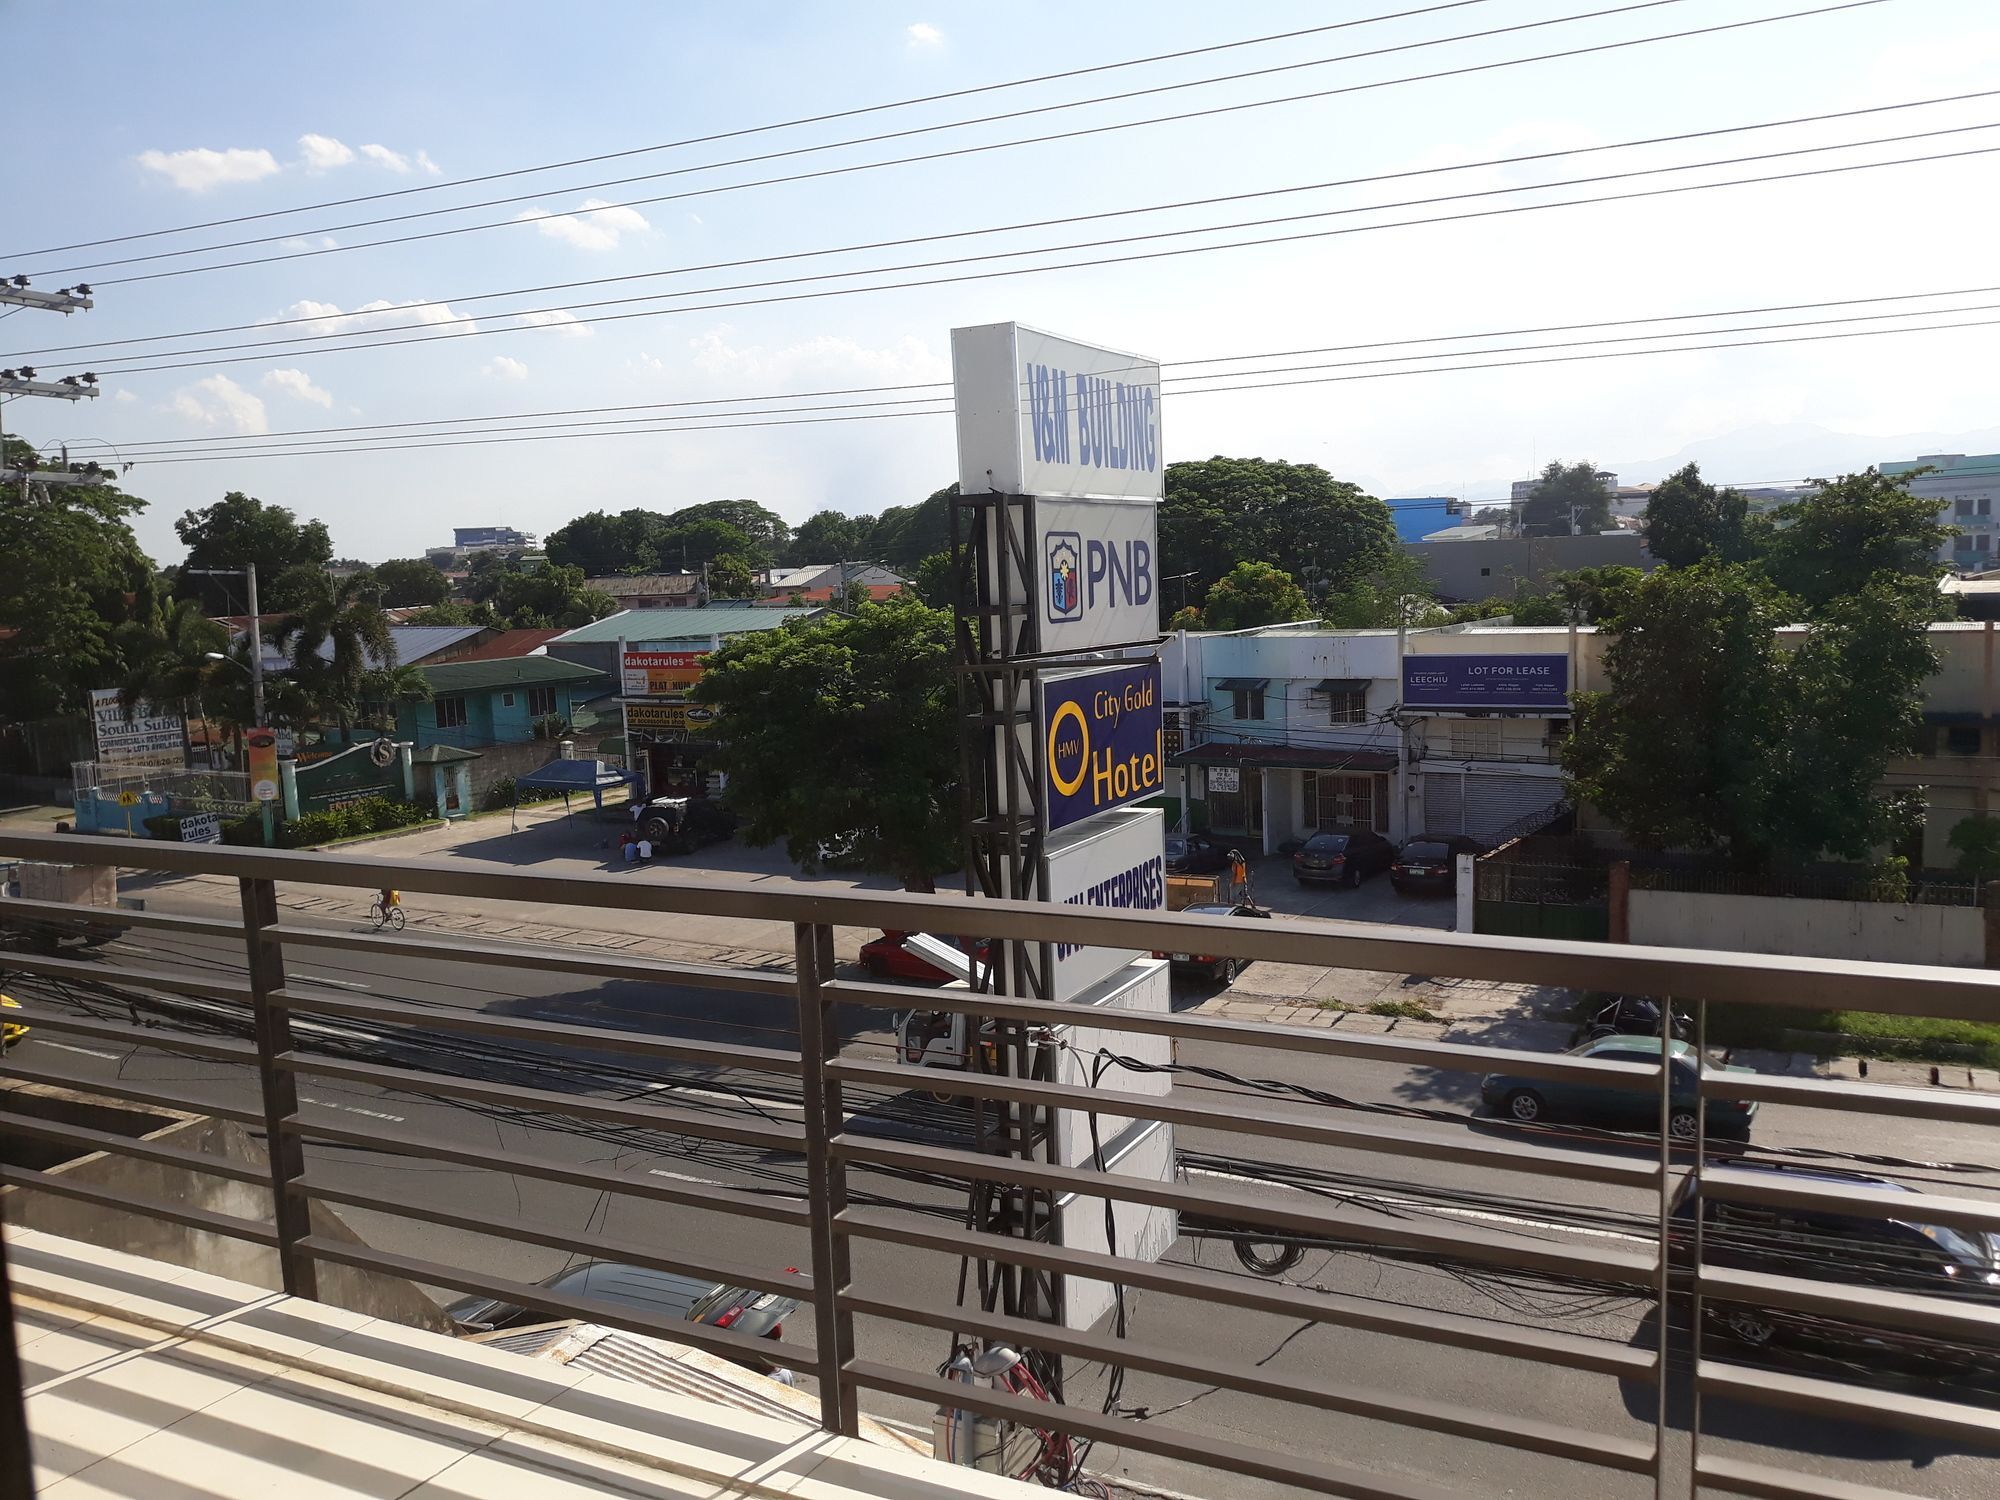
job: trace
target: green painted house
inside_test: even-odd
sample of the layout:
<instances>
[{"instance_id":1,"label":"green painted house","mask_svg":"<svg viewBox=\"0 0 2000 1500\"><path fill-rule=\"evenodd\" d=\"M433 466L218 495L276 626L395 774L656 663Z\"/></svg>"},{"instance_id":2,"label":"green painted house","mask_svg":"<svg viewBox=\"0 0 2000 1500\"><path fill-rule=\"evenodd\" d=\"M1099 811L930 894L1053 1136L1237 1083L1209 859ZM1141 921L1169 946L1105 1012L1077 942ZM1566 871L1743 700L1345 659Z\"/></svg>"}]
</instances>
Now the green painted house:
<instances>
[{"instance_id":1,"label":"green painted house","mask_svg":"<svg viewBox=\"0 0 2000 1500\"><path fill-rule=\"evenodd\" d=\"M536 738L536 727L554 714L566 725L574 723L576 705L606 691L605 673L593 668L541 655L425 665L418 668L434 692L431 702L400 703L396 706L397 737L411 741L419 749L440 745L467 748L527 743Z\"/></svg>"}]
</instances>

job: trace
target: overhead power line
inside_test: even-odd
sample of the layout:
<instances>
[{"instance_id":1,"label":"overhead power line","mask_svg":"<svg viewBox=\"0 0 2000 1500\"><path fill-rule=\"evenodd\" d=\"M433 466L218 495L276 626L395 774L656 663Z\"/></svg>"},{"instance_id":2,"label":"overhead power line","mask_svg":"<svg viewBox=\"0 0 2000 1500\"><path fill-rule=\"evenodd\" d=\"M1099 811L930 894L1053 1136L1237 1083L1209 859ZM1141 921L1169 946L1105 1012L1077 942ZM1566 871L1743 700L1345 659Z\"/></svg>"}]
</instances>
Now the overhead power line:
<instances>
[{"instance_id":1,"label":"overhead power line","mask_svg":"<svg viewBox=\"0 0 2000 1500\"><path fill-rule=\"evenodd\" d=\"M258 457L335 456L352 453L389 452L623 436L815 425L836 422L885 420L894 418L952 415L949 406L930 410L716 422L690 421L684 426L636 425L618 430L512 435L490 429L477 435L330 449L318 448L235 450L211 454L182 454L145 460L154 464L201 462ZM1643 349L1539 356L1523 359L1334 375L1314 375L1296 380L1269 380L1173 391L1176 400L1193 396L1459 372L1826 341L2000 326L2000 317L1905 328L1856 330Z\"/></svg>"},{"instance_id":2,"label":"overhead power line","mask_svg":"<svg viewBox=\"0 0 2000 1500\"><path fill-rule=\"evenodd\" d=\"M571 326L857 295L922 287L1015 277L1096 266L1126 264L1395 229L1666 196L1731 187L1762 184L1991 154L2000 146L1963 150L1660 188L1476 210L1460 213L1259 237L1216 244L1175 247L1017 267L909 279L870 286L819 289L662 308L644 309L572 319ZM195 359L166 358L156 363L113 367L98 374L123 375L196 367L299 358L339 350L385 347L537 330L519 325L499 328L466 328L457 333L405 338L380 338L315 348L303 341L276 341L254 346L270 352ZM880 268L777 280L750 286L783 286L857 275L882 274L899 268ZM1045 247L1040 251L997 252L929 264L963 264L1033 253L1059 253L1060 247ZM738 288L710 287L672 295L705 296ZM166 351L168 356L223 353L219 348ZM1329 212L1288 216L1270 223L1329 217ZM1330 213L1371 212L1399 205L1374 205ZM1509 193L1538 190L1526 187L1493 191ZM1436 201L1490 194L1449 195ZM1210 226L1209 233L1230 226Z\"/></svg>"},{"instance_id":3,"label":"overhead power line","mask_svg":"<svg viewBox=\"0 0 2000 1500\"><path fill-rule=\"evenodd\" d=\"M69 251L285 217L307 212L445 191L481 183L592 164L950 100L1211 54L1462 8L1490 0L1451 0L1445 3L1197 47L801 117L576 158L443 181L152 230L3 254L7 259Z\"/></svg>"},{"instance_id":4,"label":"overhead power line","mask_svg":"<svg viewBox=\"0 0 2000 1500\"><path fill-rule=\"evenodd\" d=\"M1621 49L1804 18L1882 3L1886 0L1845 0L1838 4L1698 28L1518 58L1471 65L1427 73L1189 111L998 142L799 173L741 183L718 185L571 211L572 216L645 206L751 188L868 171L888 167L971 155L1202 118L1379 89ZM525 221L516 218L349 244L303 249L284 255L261 256L114 278L92 278L102 285L115 285L320 256L347 253L356 250L446 237L521 224ZM326 234L366 225L360 224L322 226L256 240L227 243L36 273L44 275L67 275L72 270L86 270L201 253L308 234ZM653 176L676 175L850 145L891 137L862 138L760 157L678 169ZM1615 12L1606 11L1586 13L1535 24L1541 25L1593 18ZM953 126L945 125L895 133L899 135L928 133ZM1683 0L1644 0L1644 6L1633 6L1620 9L1643 8L1658 4L1679 3ZM1018 115L1046 112L1039 108L989 118L1010 119ZM1452 37L1418 45L1435 45L1467 37ZM404 217L430 217L428 212ZM1474 33L1467 36L1484 36L1492 33ZM383 224L391 220L368 221ZM580 187L566 191L585 191ZM512 199L493 203L520 201Z\"/></svg>"},{"instance_id":5,"label":"overhead power line","mask_svg":"<svg viewBox=\"0 0 2000 1500\"><path fill-rule=\"evenodd\" d=\"M420 310L515 296L526 296L703 272L931 243L1305 193L1619 151L2000 97L2000 88L1855 109L1450 164L970 229L836 246L484 292L454 294L400 304L386 312L413 315ZM301 316L24 350L13 358L121 349L138 345L328 322L328 315ZM1861 142L1802 148L1799 154L1919 138L1926 134L1880 137ZM1768 158L1760 156L1652 169L1661 172ZM1554 181L1504 191L1520 191L1566 185ZM414 331L441 325L415 323L397 326ZM517 312L479 316L522 316ZM574 311L572 307L534 311ZM144 357L123 353L112 358Z\"/></svg>"}]
</instances>

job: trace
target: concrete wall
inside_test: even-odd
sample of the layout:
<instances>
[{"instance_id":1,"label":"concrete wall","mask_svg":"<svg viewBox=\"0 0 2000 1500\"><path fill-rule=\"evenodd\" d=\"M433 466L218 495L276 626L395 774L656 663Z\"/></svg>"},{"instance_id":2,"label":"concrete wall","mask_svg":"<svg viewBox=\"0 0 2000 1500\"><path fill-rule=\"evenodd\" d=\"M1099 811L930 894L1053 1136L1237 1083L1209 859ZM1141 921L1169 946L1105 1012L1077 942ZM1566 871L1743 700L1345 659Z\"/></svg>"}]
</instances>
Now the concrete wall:
<instances>
[{"instance_id":1,"label":"concrete wall","mask_svg":"<svg viewBox=\"0 0 2000 1500\"><path fill-rule=\"evenodd\" d=\"M1405 550L1423 564L1432 587L1445 600L1467 602L1511 596L1518 589L1540 593L1551 575L1587 567L1622 565L1649 570L1656 564L1637 532L1622 531L1568 537L1471 539L1406 544Z\"/></svg>"},{"instance_id":2,"label":"concrete wall","mask_svg":"<svg viewBox=\"0 0 2000 1500\"><path fill-rule=\"evenodd\" d=\"M1984 917L1978 908L1726 895L1634 889L1630 893L1629 939L1631 943L1890 962L1985 966Z\"/></svg>"}]
</instances>

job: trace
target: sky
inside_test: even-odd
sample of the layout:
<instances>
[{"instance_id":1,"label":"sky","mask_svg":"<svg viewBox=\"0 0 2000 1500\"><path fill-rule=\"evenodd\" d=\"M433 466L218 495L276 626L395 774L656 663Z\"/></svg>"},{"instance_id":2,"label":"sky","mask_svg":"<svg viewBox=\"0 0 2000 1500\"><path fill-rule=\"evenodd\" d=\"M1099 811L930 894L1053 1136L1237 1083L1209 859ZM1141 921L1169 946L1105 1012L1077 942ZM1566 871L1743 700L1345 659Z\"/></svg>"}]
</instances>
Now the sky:
<instances>
[{"instance_id":1,"label":"sky","mask_svg":"<svg viewBox=\"0 0 2000 1500\"><path fill-rule=\"evenodd\" d=\"M1989 0L1898 0L1565 58L1481 66L1813 9L1831 0L1661 0L1574 22L1612 0L1429 0L1419 0L1214 4L604 3L565 9L499 0L295 7L102 0L84 37L63 8L0 0L14 56L49 60L13 74L14 124L0 165L0 275L94 287L93 311L0 315L0 366L100 375L95 401L10 400L0 421L50 451L136 462L123 483L150 502L136 529L162 563L180 559L173 519L236 488L329 523L338 555L378 560L449 542L453 525L508 524L544 535L583 511L752 497L790 519L912 503L955 477L952 422L898 388L948 380L950 328L1012 319L1169 362L1162 428L1169 461L1232 453L1315 463L1379 496L1494 496L1554 458L1623 468L1699 455L1717 481L1801 478L1823 433L1828 465L1912 456L1898 440L1999 439L1995 153L1828 173L1825 168L2000 147L2000 96L1576 155L1582 149L2000 89L2000 20ZM477 444L278 456L288 432L354 427L354 447L384 447L383 426L512 416ZM1787 172L1814 176L1499 215L1490 210ZM1872 336L1622 357L1628 350L1866 331ZM1105 71L895 108L872 107L1088 67ZM549 429L625 406L654 431ZM1927 137L1725 165L1723 160L1922 133ZM878 162L1061 133L1068 137L897 165ZM625 156L474 184L463 179L613 153ZM1552 183L1694 163L1695 169L1563 187ZM1110 63L1274 38L1126 68ZM1894 297L1896 301L1785 312L1745 311ZM1767 451L1794 469L1744 474Z\"/></svg>"}]
</instances>

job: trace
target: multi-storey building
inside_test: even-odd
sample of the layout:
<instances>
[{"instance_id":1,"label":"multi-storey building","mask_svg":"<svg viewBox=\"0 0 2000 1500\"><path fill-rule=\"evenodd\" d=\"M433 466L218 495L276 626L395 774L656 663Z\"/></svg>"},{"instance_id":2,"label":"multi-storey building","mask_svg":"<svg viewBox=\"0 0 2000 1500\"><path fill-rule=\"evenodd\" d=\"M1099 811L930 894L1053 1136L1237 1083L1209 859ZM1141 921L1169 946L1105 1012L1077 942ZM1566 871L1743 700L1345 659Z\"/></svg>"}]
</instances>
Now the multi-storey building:
<instances>
[{"instance_id":1,"label":"multi-storey building","mask_svg":"<svg viewBox=\"0 0 2000 1500\"><path fill-rule=\"evenodd\" d=\"M1931 454L1906 461L1881 462L1880 473L1893 476L1929 469L1910 481L1911 493L1936 499L1941 522L1955 531L1939 550L1938 558L1960 572L1979 572L2000 564L2000 542L1996 542L1996 510L2000 510L2000 455Z\"/></svg>"}]
</instances>

